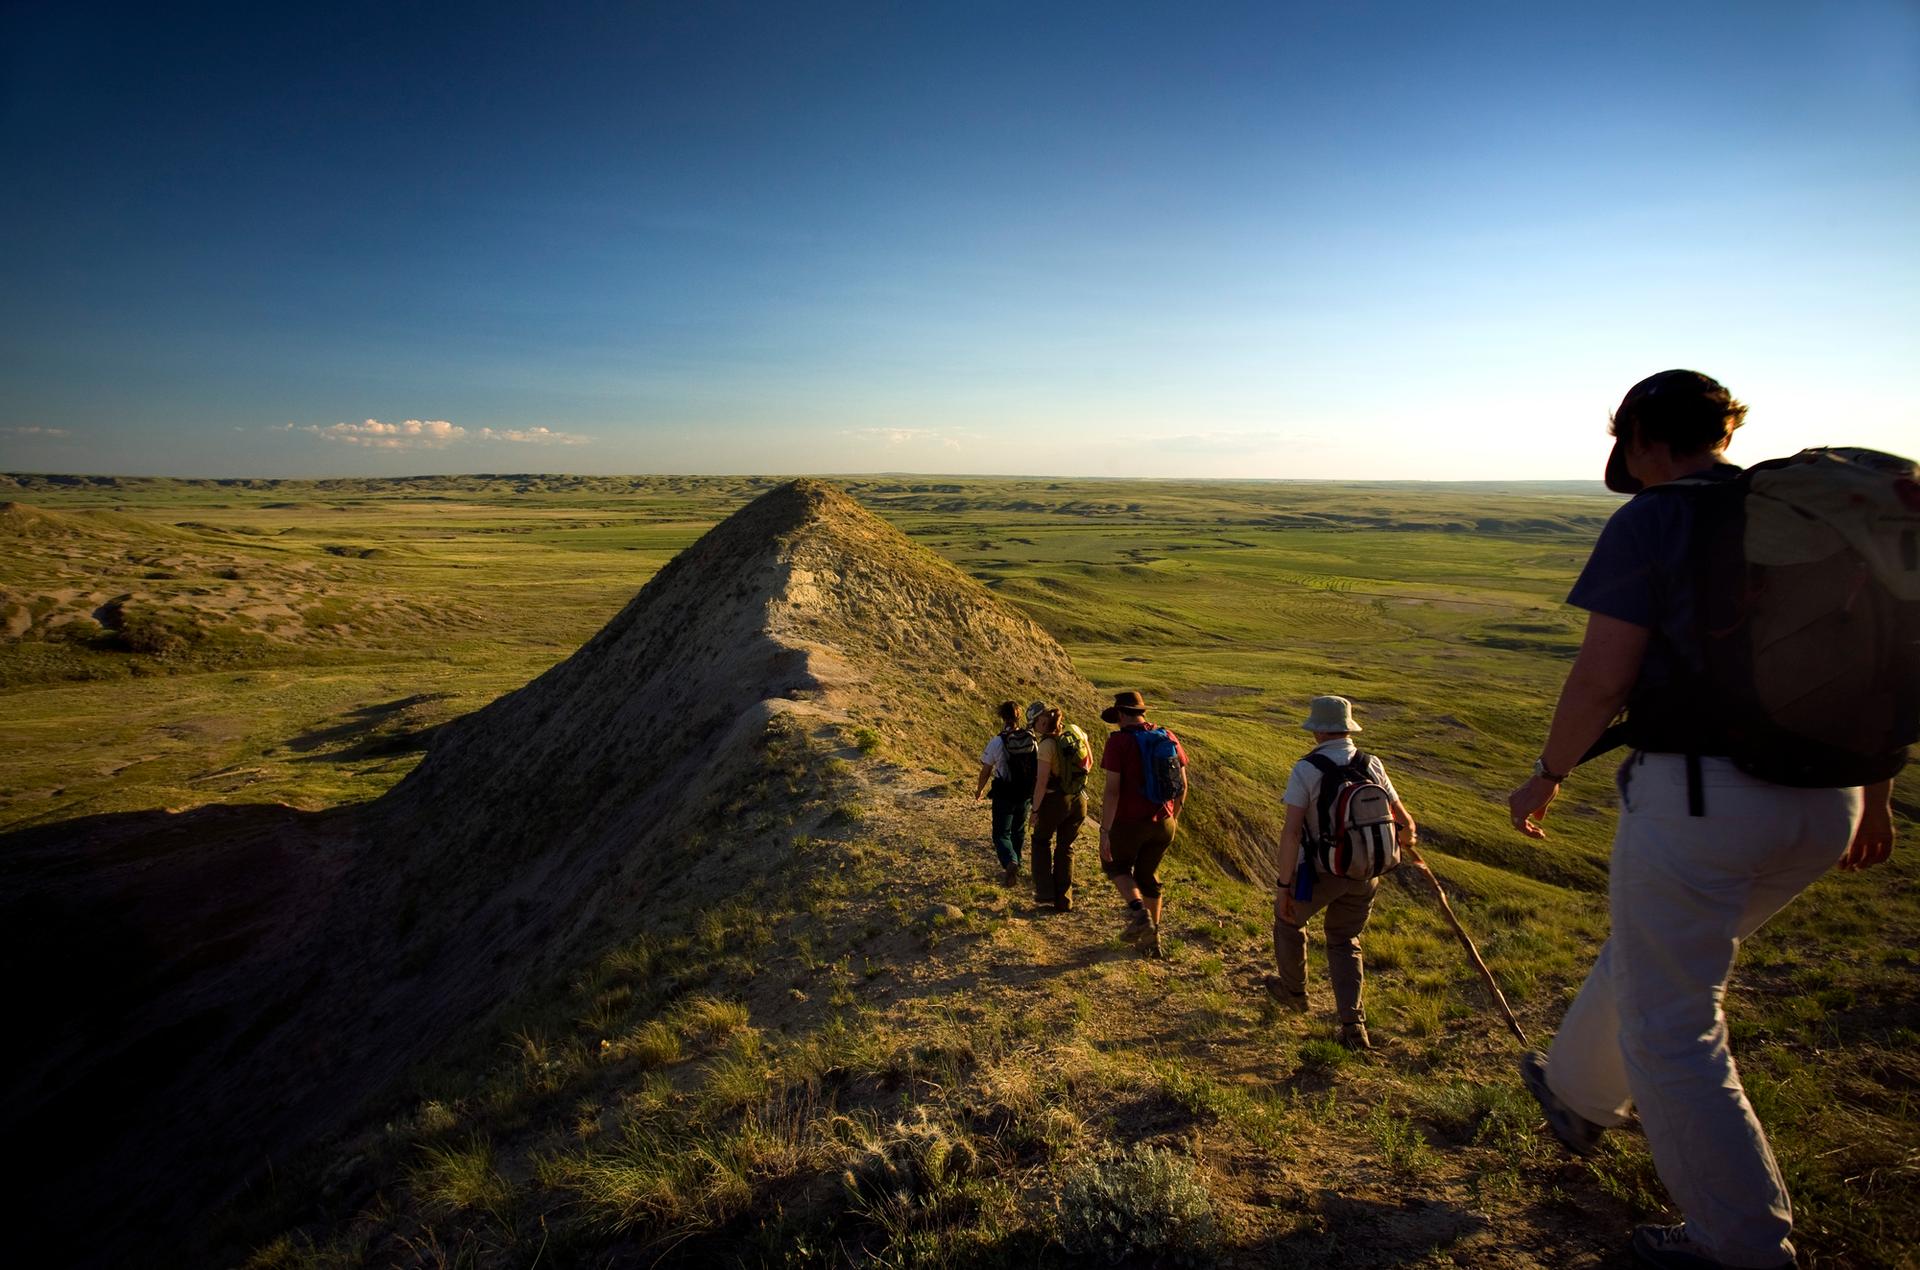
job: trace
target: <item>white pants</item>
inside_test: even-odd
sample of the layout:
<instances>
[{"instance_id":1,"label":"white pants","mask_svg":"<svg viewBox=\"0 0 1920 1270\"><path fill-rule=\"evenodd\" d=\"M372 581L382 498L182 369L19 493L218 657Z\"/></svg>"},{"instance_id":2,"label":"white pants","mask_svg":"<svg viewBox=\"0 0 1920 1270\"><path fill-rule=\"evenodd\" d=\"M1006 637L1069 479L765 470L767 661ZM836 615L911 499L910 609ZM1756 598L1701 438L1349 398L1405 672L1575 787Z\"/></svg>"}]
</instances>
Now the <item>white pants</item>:
<instances>
[{"instance_id":1,"label":"white pants","mask_svg":"<svg viewBox=\"0 0 1920 1270\"><path fill-rule=\"evenodd\" d=\"M1611 934L1555 1038L1549 1057L1548 1084L1567 1106L1599 1125L1616 1125L1636 1106L1660 1177L1685 1218L1689 1235L1729 1266L1775 1266L1792 1258L1790 1202L1766 1138L1742 1087L1728 1044L1722 996L1740 942L1836 863L1850 843L1863 808L1859 789L1807 790L1775 785L1746 776L1725 759L1701 759L1705 815L1689 817L1684 758L1669 754L1640 754L1620 769L1621 808L1610 867Z\"/></svg>"}]
</instances>

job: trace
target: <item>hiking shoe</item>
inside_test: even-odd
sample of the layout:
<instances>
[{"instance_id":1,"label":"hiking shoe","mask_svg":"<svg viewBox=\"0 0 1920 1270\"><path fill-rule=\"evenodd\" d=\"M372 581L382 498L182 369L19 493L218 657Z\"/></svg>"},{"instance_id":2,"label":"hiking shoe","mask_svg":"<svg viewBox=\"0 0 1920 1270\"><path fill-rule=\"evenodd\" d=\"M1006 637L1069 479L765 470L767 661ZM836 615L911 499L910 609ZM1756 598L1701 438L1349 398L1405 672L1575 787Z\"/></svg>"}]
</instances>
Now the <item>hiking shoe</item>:
<instances>
[{"instance_id":1,"label":"hiking shoe","mask_svg":"<svg viewBox=\"0 0 1920 1270\"><path fill-rule=\"evenodd\" d=\"M1277 975L1265 975L1262 982L1267 995L1287 1011L1297 1013L1307 1013L1310 1009L1308 996L1304 993L1295 994L1289 991Z\"/></svg>"},{"instance_id":2,"label":"hiking shoe","mask_svg":"<svg viewBox=\"0 0 1920 1270\"><path fill-rule=\"evenodd\" d=\"M1669 1270L1720 1270L1726 1264L1709 1255L1707 1251L1687 1234L1684 1224L1667 1226L1645 1225L1635 1229L1630 1245L1637 1263ZM1796 1263L1792 1257L1776 1263L1776 1270L1792 1270Z\"/></svg>"},{"instance_id":3,"label":"hiking shoe","mask_svg":"<svg viewBox=\"0 0 1920 1270\"><path fill-rule=\"evenodd\" d=\"M1578 1156L1591 1156L1597 1149L1606 1128L1586 1119L1565 1105L1547 1084L1547 1057L1536 1049L1522 1053L1519 1063L1520 1074L1527 1089L1537 1100L1545 1114L1549 1128L1569 1151ZM1639 1248L1639 1240L1636 1234L1635 1247Z\"/></svg>"},{"instance_id":4,"label":"hiking shoe","mask_svg":"<svg viewBox=\"0 0 1920 1270\"><path fill-rule=\"evenodd\" d=\"M1064 913L1071 911L1073 906L1072 894L1063 894L1053 901L1055 911Z\"/></svg>"},{"instance_id":5,"label":"hiking shoe","mask_svg":"<svg viewBox=\"0 0 1920 1270\"><path fill-rule=\"evenodd\" d=\"M1003 881L1005 885L1012 886L1018 883L1020 876L1020 871L1017 865L1009 865L1004 867Z\"/></svg>"},{"instance_id":6,"label":"hiking shoe","mask_svg":"<svg viewBox=\"0 0 1920 1270\"><path fill-rule=\"evenodd\" d=\"M1150 959L1164 959L1165 955L1161 942L1161 933L1157 924L1149 927L1148 934L1141 940L1140 945L1143 954Z\"/></svg>"},{"instance_id":7,"label":"hiking shoe","mask_svg":"<svg viewBox=\"0 0 1920 1270\"><path fill-rule=\"evenodd\" d=\"M1366 1026L1362 1023L1350 1023L1342 1026L1339 1035L1339 1041L1345 1048L1355 1051L1371 1050L1372 1046Z\"/></svg>"},{"instance_id":8,"label":"hiking shoe","mask_svg":"<svg viewBox=\"0 0 1920 1270\"><path fill-rule=\"evenodd\" d=\"M1156 933L1156 927L1144 910L1140 909L1132 912L1127 924L1120 934L1120 938L1125 942L1139 946L1148 935Z\"/></svg>"}]
</instances>

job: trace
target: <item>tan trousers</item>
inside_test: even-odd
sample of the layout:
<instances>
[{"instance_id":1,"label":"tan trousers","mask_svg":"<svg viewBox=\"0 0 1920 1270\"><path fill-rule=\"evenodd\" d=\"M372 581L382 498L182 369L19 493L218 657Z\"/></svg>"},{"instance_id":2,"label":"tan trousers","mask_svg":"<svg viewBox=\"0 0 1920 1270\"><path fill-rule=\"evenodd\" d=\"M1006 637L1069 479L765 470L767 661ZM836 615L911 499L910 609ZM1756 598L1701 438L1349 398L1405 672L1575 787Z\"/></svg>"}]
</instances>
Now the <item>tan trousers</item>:
<instances>
[{"instance_id":1,"label":"tan trousers","mask_svg":"<svg viewBox=\"0 0 1920 1270\"><path fill-rule=\"evenodd\" d=\"M1621 808L1610 865L1611 934L1551 1045L1548 1084L1559 1098L1589 1121L1613 1126L1636 1108L1657 1172L1684 1216L1688 1234L1726 1267L1775 1266L1792 1260L1791 1206L1786 1187L1735 1065L1723 1005L1724 991L1741 942L1830 868L1849 845L1862 812L1859 789L1801 789L1768 784L1746 775L1725 758L1701 759L1704 816L1689 816L1684 759L1676 754L1644 753L1630 758L1618 772Z\"/></svg>"},{"instance_id":2,"label":"tan trousers","mask_svg":"<svg viewBox=\"0 0 1920 1270\"><path fill-rule=\"evenodd\" d=\"M1294 903L1295 925L1280 917L1280 897L1276 895L1273 939L1278 977L1285 991L1299 997L1306 991L1306 935L1302 925L1313 915L1324 910L1328 969L1340 1023L1363 1023L1366 1017L1361 1002L1364 977L1363 959L1358 937L1367 926L1379 879L1356 880L1322 875L1315 880L1311 899Z\"/></svg>"}]
</instances>

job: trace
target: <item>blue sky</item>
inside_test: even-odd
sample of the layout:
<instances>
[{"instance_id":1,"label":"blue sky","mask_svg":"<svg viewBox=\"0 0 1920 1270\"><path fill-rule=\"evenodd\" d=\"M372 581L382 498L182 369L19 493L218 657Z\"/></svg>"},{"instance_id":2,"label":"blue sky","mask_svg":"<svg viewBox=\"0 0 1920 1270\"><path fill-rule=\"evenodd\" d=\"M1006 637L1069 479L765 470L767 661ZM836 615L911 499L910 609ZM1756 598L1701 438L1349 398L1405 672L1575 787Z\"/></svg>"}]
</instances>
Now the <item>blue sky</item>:
<instances>
[{"instance_id":1,"label":"blue sky","mask_svg":"<svg viewBox=\"0 0 1920 1270\"><path fill-rule=\"evenodd\" d=\"M1753 407L1735 458L1841 441L1920 451L1920 5L1898 3L1618 5L741 4L109 6L70 2L9 5L0 26L0 469L222 475L507 471L874 471L1512 479L1597 476L1607 409L1637 377L1677 364L1715 373Z\"/></svg>"}]
</instances>

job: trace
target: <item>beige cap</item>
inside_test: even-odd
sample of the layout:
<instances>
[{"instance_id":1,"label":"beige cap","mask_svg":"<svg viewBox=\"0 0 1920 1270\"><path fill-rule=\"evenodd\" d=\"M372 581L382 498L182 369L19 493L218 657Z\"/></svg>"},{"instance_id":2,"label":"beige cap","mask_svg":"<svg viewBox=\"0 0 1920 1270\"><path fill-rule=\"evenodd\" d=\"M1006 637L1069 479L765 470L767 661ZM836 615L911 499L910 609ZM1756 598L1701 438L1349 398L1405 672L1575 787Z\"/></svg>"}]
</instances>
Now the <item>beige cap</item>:
<instances>
[{"instance_id":1,"label":"beige cap","mask_svg":"<svg viewBox=\"0 0 1920 1270\"><path fill-rule=\"evenodd\" d=\"M1338 696L1321 696L1313 699L1308 717L1302 725L1304 729L1313 732L1358 732L1363 730L1352 715L1352 704L1348 699Z\"/></svg>"}]
</instances>

